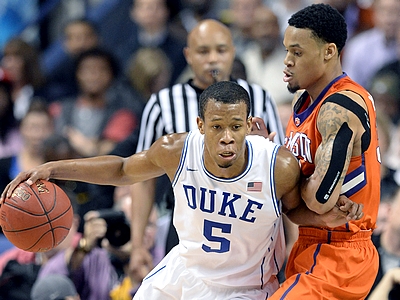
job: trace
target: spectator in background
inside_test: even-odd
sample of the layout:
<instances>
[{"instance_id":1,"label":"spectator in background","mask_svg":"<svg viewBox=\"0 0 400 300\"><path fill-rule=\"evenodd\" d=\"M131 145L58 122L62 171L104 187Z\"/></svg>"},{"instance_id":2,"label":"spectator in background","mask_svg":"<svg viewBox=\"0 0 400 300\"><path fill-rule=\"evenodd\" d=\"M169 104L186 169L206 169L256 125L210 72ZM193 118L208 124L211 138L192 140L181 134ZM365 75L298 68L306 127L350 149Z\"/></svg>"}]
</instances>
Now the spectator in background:
<instances>
[{"instance_id":1,"label":"spectator in background","mask_svg":"<svg viewBox=\"0 0 400 300\"><path fill-rule=\"evenodd\" d=\"M397 78L395 74L389 71L382 71L376 74L375 74L371 81L370 87L369 89L371 94L374 98L375 104L377 108L377 111L380 111L389 117L391 124L394 126L399 123L400 111L400 78Z\"/></svg>"},{"instance_id":2,"label":"spectator in background","mask_svg":"<svg viewBox=\"0 0 400 300\"><path fill-rule=\"evenodd\" d=\"M67 276L63 275L49 275L36 281L32 288L31 293L31 300L79 300L81 299L73 283Z\"/></svg>"},{"instance_id":3,"label":"spectator in background","mask_svg":"<svg viewBox=\"0 0 400 300\"><path fill-rule=\"evenodd\" d=\"M374 20L374 27L355 36L349 40L344 50L343 59L343 70L355 81L366 88L371 84L371 80L373 76L383 65L396 59L396 36L398 28L400 25L400 1L396 0L374 0L373 6Z\"/></svg>"},{"instance_id":4,"label":"spectator in background","mask_svg":"<svg viewBox=\"0 0 400 300\"><path fill-rule=\"evenodd\" d=\"M242 60L246 67L249 81L258 84L270 92L277 104L291 100L292 96L287 89L286 85L282 80L283 75L282 70L284 66L284 61L286 53L282 43L278 19L274 12L266 6L261 6L254 12L253 21L251 28L251 36L254 41L252 47L248 47L241 56Z\"/></svg>"},{"instance_id":5,"label":"spectator in background","mask_svg":"<svg viewBox=\"0 0 400 300\"><path fill-rule=\"evenodd\" d=\"M400 124L397 124L393 129L391 133L391 141L387 157L387 161L391 168L393 168L395 171L394 177L397 183L400 185Z\"/></svg>"},{"instance_id":6,"label":"spectator in background","mask_svg":"<svg viewBox=\"0 0 400 300\"><path fill-rule=\"evenodd\" d=\"M14 116L19 121L23 118L28 110L34 96L44 97L44 93L43 88L45 83L45 79L41 71L39 60L39 54L36 48L26 42L20 38L16 37L8 41L4 48L3 55L1 62L2 66L9 76L12 86L12 97L14 104Z\"/></svg>"},{"instance_id":7,"label":"spectator in background","mask_svg":"<svg viewBox=\"0 0 400 300\"><path fill-rule=\"evenodd\" d=\"M23 32L23 31L28 23L33 20L38 12L39 1L15 0L1 0L0 19L0 51L2 51L4 46L9 40L15 36L22 34L31 41L37 40L37 31L31 29Z\"/></svg>"},{"instance_id":8,"label":"spectator in background","mask_svg":"<svg viewBox=\"0 0 400 300\"><path fill-rule=\"evenodd\" d=\"M373 236L373 241L378 251L379 255L379 266L378 273L371 291L371 298L370 299L388 299L384 297L380 298L372 297L375 292L374 289L380 282L385 275L392 269L400 267L400 217L399 219L400 211L400 190L399 188L392 199L389 212L386 226L382 232Z\"/></svg>"},{"instance_id":9,"label":"spectator in background","mask_svg":"<svg viewBox=\"0 0 400 300\"><path fill-rule=\"evenodd\" d=\"M186 62L183 53L184 43L180 40L174 37L168 29L168 25L170 13L167 4L167 0L133 0L133 2L130 14L132 21L132 28L128 37L121 37L121 42L115 46L115 53L124 71L126 71L126 67L129 59L136 51L143 47L149 47L160 48L167 55L171 62L173 67L170 83L173 83L186 66Z\"/></svg>"},{"instance_id":10,"label":"spectator in background","mask_svg":"<svg viewBox=\"0 0 400 300\"><path fill-rule=\"evenodd\" d=\"M365 4L361 4L362 1L356 0L323 0L321 1L315 1L315 3L321 2L322 3L328 4L337 9L345 18L348 30L348 38L350 38L357 34L361 32L369 29L373 27L373 22L371 5ZM363 2L368 2L367 0Z\"/></svg>"},{"instance_id":11,"label":"spectator in background","mask_svg":"<svg viewBox=\"0 0 400 300\"><path fill-rule=\"evenodd\" d=\"M378 213L377 224L377 228L373 231L373 235L379 234L385 230L388 214L391 205L399 186L395 179L396 170L390 165L390 156L389 151L392 140L393 124L388 116L382 111L377 108L377 124L379 140L379 146L381 161L381 188L380 186L381 196Z\"/></svg>"},{"instance_id":12,"label":"spectator in background","mask_svg":"<svg viewBox=\"0 0 400 300\"><path fill-rule=\"evenodd\" d=\"M12 92L12 87L11 83L8 78L3 69L0 69L0 134L0 158L12 156L17 154L21 150L22 146L22 141L20 133L17 122L14 116L13 111L14 103L13 105L11 90Z\"/></svg>"},{"instance_id":13,"label":"spectator in background","mask_svg":"<svg viewBox=\"0 0 400 300\"><path fill-rule=\"evenodd\" d=\"M7 78L4 71L0 68L0 140L0 165L3 159L17 155L21 151L23 143L19 129L13 113L13 103L11 97L11 82ZM3 234L0 227L0 254L12 246L11 244ZM8 173L6 174L8 170L5 169L0 171L0 181L7 180Z\"/></svg>"},{"instance_id":14,"label":"spectator in background","mask_svg":"<svg viewBox=\"0 0 400 300\"><path fill-rule=\"evenodd\" d=\"M31 168L45 162L42 150L42 142L51 135L54 130L53 119L47 108L47 104L42 101L37 100L32 103L27 113L21 121L19 128L23 142L23 145L18 154L0 159L0 188L6 186L8 181L12 179L20 172Z\"/></svg>"},{"instance_id":15,"label":"spectator in background","mask_svg":"<svg viewBox=\"0 0 400 300\"><path fill-rule=\"evenodd\" d=\"M253 40L251 32L251 28L253 23L253 19L255 11L262 5L262 0L231 0L229 7L229 13L226 17L222 16L221 19L222 22L228 25L232 33L233 41L236 50L236 54L239 58L249 46Z\"/></svg>"},{"instance_id":16,"label":"spectator in background","mask_svg":"<svg viewBox=\"0 0 400 300\"><path fill-rule=\"evenodd\" d=\"M74 69L75 67L75 61L79 54L84 51L100 46L100 38L95 24L88 19L80 18L68 21L64 27L63 32L63 56L58 60L58 64L52 65L50 70L46 70L46 76L47 80L46 85L46 94L49 100L52 101L69 96L75 96L78 92L78 87L76 82Z\"/></svg>"},{"instance_id":17,"label":"spectator in background","mask_svg":"<svg viewBox=\"0 0 400 300\"><path fill-rule=\"evenodd\" d=\"M400 25L397 29L397 58L385 65L379 70L377 71L372 80L370 89L375 101L376 105L378 111L382 111L384 113L390 118L392 127L390 133L390 147L385 157L386 163L394 172L393 176L396 183L400 185L400 143L399 139L400 135L400 61Z\"/></svg>"},{"instance_id":18,"label":"spectator in background","mask_svg":"<svg viewBox=\"0 0 400 300\"><path fill-rule=\"evenodd\" d=\"M170 22L170 26L172 34L185 43L186 43L187 34L196 26L198 22L207 19L219 19L218 13L214 10L215 0L181 0L182 6L181 10L177 14Z\"/></svg>"},{"instance_id":19,"label":"spectator in background","mask_svg":"<svg viewBox=\"0 0 400 300\"><path fill-rule=\"evenodd\" d=\"M397 57L393 60L384 65L376 72L372 78L370 86L371 92L374 97L378 110L383 110L391 119L394 124L398 124L400 117L400 25L396 31L396 47Z\"/></svg>"},{"instance_id":20,"label":"spectator in background","mask_svg":"<svg viewBox=\"0 0 400 300\"><path fill-rule=\"evenodd\" d=\"M170 216L169 214L160 215L160 211L158 206L154 205L145 229L144 242L145 247L149 250L152 256L154 267L158 264L165 255L165 242L169 224ZM115 287L111 293L111 300L130 300L140 285L141 281L133 282L128 273L129 261L131 250L131 244L130 242L118 248L111 246L107 240L103 240L102 245L104 248L108 250L112 257L116 257L123 262L123 268L124 272L119 284ZM129 220L131 220L131 198L129 186L120 186L115 188L115 209L123 211Z\"/></svg>"},{"instance_id":21,"label":"spectator in background","mask_svg":"<svg viewBox=\"0 0 400 300\"><path fill-rule=\"evenodd\" d=\"M169 85L170 80L172 73L172 65L169 59L162 50L155 48L141 48L134 54L129 62L127 75L130 83L134 89L140 93L146 101L150 98L151 94L155 93Z\"/></svg>"},{"instance_id":22,"label":"spectator in background","mask_svg":"<svg viewBox=\"0 0 400 300\"><path fill-rule=\"evenodd\" d=\"M95 48L82 53L77 59L75 72L79 87L79 93L77 97L62 100L52 105L52 109L55 115L56 129L58 133L66 135L74 149L82 156L91 156L109 153L117 143L125 139L138 125L144 102L134 94L131 88L118 80L118 68L111 53L101 49Z\"/></svg>"},{"instance_id":23,"label":"spectator in background","mask_svg":"<svg viewBox=\"0 0 400 300\"><path fill-rule=\"evenodd\" d=\"M286 28L288 19L290 18L290 16L299 10L305 7L313 2L313 0L282 0L278 1L274 0L264 0L264 3L272 9L277 16L278 18L281 31L281 35L283 36L285 28Z\"/></svg>"},{"instance_id":24,"label":"spectator in background","mask_svg":"<svg viewBox=\"0 0 400 300\"><path fill-rule=\"evenodd\" d=\"M109 294L112 288L117 282L117 276L109 258L107 251L98 246L100 240L104 237L107 227L105 220L98 218L85 220L83 233L81 236L77 231L80 222L84 222L76 214L69 233L65 241L65 247L57 251L47 262L43 264L39 271L38 280L55 275L63 275L69 277L72 281L82 300L110 300Z\"/></svg>"},{"instance_id":25,"label":"spectator in background","mask_svg":"<svg viewBox=\"0 0 400 300\"><path fill-rule=\"evenodd\" d=\"M391 300L396 300L400 299L400 266L389 270L382 278L379 283L369 297L368 300L380 300L384 299Z\"/></svg>"}]
</instances>

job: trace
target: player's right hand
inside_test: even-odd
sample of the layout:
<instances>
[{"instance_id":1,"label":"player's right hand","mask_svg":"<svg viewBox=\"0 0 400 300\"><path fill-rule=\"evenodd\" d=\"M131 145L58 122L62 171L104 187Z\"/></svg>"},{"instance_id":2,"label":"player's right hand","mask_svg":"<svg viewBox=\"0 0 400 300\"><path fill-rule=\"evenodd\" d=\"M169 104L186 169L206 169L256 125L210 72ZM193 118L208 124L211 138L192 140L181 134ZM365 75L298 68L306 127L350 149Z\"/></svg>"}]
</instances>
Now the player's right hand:
<instances>
[{"instance_id":1,"label":"player's right hand","mask_svg":"<svg viewBox=\"0 0 400 300\"><path fill-rule=\"evenodd\" d=\"M325 224L325 226L333 228L343 225L352 220L357 220L361 219L364 215L362 211L364 206L355 202L354 202L345 196L341 195L338 200L335 206L331 210L324 214L320 215L320 216Z\"/></svg>"},{"instance_id":2,"label":"player's right hand","mask_svg":"<svg viewBox=\"0 0 400 300\"><path fill-rule=\"evenodd\" d=\"M21 172L6 186L1 195L0 201L0 205L3 203L6 198L10 198L15 188L22 182L26 181L27 184L31 185L40 179L49 180L51 174L49 169L43 165L41 165L30 170Z\"/></svg>"},{"instance_id":3,"label":"player's right hand","mask_svg":"<svg viewBox=\"0 0 400 300\"><path fill-rule=\"evenodd\" d=\"M129 275L132 282L138 284L142 281L144 277L148 275L153 268L153 261L152 256L148 250L144 247L133 247L131 251L131 255L129 265Z\"/></svg>"},{"instance_id":4,"label":"player's right hand","mask_svg":"<svg viewBox=\"0 0 400 300\"><path fill-rule=\"evenodd\" d=\"M340 195L336 205L342 212L346 213L346 218L348 221L361 219L364 215L363 210L364 206L362 203L358 203L354 202L345 196L344 195Z\"/></svg>"}]
</instances>

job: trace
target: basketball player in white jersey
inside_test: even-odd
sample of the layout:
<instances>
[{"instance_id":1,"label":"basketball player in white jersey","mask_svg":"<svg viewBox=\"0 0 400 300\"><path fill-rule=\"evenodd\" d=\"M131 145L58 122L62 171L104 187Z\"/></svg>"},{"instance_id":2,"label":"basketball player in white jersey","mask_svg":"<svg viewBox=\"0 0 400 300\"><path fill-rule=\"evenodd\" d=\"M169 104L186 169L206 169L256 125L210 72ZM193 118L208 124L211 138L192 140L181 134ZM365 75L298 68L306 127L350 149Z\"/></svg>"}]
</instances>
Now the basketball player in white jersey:
<instances>
[{"instance_id":1,"label":"basketball player in white jersey","mask_svg":"<svg viewBox=\"0 0 400 300\"><path fill-rule=\"evenodd\" d=\"M305 208L300 200L298 184L300 177L300 169L296 158L286 149L261 136L249 135L252 128L252 119L249 115L250 109L249 95L244 88L234 82L222 81L208 87L200 97L199 115L197 119L198 129L188 133L172 134L160 138L147 150L127 158L108 156L51 162L21 173L3 191L1 200L10 196L17 184L26 179L29 185L39 179L53 178L83 181L100 184L126 185L156 177L166 173L172 182L176 200L174 219L180 242L145 278L133 299L215 299L267 299L279 286L276 275L281 267L285 256L282 212L299 212L304 220L315 225L333 226L361 216L360 207L350 201L326 214L319 216Z\"/></svg>"}]
</instances>

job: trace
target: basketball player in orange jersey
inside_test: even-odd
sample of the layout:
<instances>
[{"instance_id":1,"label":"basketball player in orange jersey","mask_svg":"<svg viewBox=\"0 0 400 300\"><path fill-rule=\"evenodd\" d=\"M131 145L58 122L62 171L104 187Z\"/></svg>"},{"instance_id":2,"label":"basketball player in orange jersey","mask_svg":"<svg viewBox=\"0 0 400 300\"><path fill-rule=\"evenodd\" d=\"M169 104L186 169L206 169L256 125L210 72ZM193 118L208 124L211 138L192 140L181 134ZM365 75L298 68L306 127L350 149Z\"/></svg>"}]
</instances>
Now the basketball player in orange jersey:
<instances>
[{"instance_id":1,"label":"basketball player in orange jersey","mask_svg":"<svg viewBox=\"0 0 400 300\"><path fill-rule=\"evenodd\" d=\"M288 123L285 140L285 145L299 160L304 179L301 185L302 197L310 209L322 215L334 207L339 195L345 195L353 201L364 205L364 216L359 220L351 221L340 227L327 228L300 226L298 239L293 247L287 264L285 281L271 299L364 299L372 286L378 269L378 254L371 240L371 234L376 225L376 220L380 196L380 161L374 104L371 95L363 88L343 73L340 61L340 54L345 44L347 34L346 23L338 11L325 4L314 4L297 12L289 19L283 43L287 51L285 60L284 79L290 92L297 93L293 102L293 113Z\"/></svg>"}]
</instances>

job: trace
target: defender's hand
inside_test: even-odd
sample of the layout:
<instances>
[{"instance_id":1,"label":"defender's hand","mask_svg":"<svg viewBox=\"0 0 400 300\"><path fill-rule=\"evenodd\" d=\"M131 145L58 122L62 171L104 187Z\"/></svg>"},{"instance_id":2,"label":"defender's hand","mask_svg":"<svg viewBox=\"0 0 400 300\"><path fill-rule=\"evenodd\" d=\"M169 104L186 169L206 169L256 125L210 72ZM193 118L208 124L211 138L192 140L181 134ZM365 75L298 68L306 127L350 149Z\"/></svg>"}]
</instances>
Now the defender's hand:
<instances>
[{"instance_id":1,"label":"defender's hand","mask_svg":"<svg viewBox=\"0 0 400 300\"><path fill-rule=\"evenodd\" d=\"M343 225L352 220L357 220L361 219L364 215L362 211L364 206L360 204L354 202L345 196L341 195L338 200L335 206L328 212L322 215L320 215L323 219L327 227L335 227Z\"/></svg>"},{"instance_id":2,"label":"defender's hand","mask_svg":"<svg viewBox=\"0 0 400 300\"><path fill-rule=\"evenodd\" d=\"M272 141L276 135L276 132L273 132L269 133L266 127L264 120L258 117L253 117L252 120L252 126L251 133L249 134L256 135L260 135Z\"/></svg>"},{"instance_id":3,"label":"defender's hand","mask_svg":"<svg viewBox=\"0 0 400 300\"><path fill-rule=\"evenodd\" d=\"M348 221L361 219L364 215L363 211L364 205L361 203L356 203L351 200L345 196L341 195L338 200L336 204L336 205L342 212L346 213L346 218Z\"/></svg>"}]
</instances>

